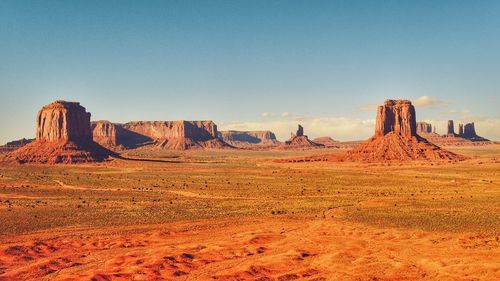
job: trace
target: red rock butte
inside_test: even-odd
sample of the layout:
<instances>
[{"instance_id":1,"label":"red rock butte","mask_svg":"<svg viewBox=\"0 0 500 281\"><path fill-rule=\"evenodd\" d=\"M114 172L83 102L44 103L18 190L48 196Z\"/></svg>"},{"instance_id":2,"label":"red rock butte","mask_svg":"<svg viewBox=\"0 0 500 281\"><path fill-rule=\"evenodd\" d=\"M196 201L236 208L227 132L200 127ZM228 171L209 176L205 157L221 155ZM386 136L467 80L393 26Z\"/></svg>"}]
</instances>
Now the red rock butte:
<instances>
[{"instance_id":1,"label":"red rock butte","mask_svg":"<svg viewBox=\"0 0 500 281\"><path fill-rule=\"evenodd\" d=\"M464 157L443 149L429 142L417 134L416 110L409 100L386 100L383 105L378 107L375 130L375 135L371 138L346 154L343 160L362 161L369 162L392 161L423 160L462 160Z\"/></svg>"},{"instance_id":2,"label":"red rock butte","mask_svg":"<svg viewBox=\"0 0 500 281\"><path fill-rule=\"evenodd\" d=\"M62 163L75 163L98 162L106 160L112 153L97 144L93 142L90 121L91 114L77 102L57 101L43 107L38 113L36 121L36 140L25 146L7 155L6 160L14 160L20 163L45 163L49 164Z\"/></svg>"}]
</instances>

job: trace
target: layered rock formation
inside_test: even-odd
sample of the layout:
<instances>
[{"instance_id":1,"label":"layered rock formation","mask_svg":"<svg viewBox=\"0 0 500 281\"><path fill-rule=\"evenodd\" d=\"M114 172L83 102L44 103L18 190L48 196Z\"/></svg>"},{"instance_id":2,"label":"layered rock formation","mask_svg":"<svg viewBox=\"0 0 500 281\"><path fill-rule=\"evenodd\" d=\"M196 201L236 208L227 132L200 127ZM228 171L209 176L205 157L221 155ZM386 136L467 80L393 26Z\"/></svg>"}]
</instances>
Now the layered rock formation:
<instances>
[{"instance_id":1,"label":"layered rock formation","mask_svg":"<svg viewBox=\"0 0 500 281\"><path fill-rule=\"evenodd\" d=\"M148 138L154 142L153 146L159 148L175 150L183 150L193 148L228 148L230 146L218 138L218 134L217 127L213 121L186 121L182 120L180 121L147 121L129 122L122 125L123 129Z\"/></svg>"},{"instance_id":2,"label":"layered rock formation","mask_svg":"<svg viewBox=\"0 0 500 281\"><path fill-rule=\"evenodd\" d=\"M86 112L85 108L76 102L57 101L43 107L38 113L36 121L36 140L13 152L7 156L7 160L14 160L20 163L77 163L102 161L108 158L112 154L107 150L94 142L93 143L90 122L90 113Z\"/></svg>"},{"instance_id":3,"label":"layered rock formation","mask_svg":"<svg viewBox=\"0 0 500 281\"><path fill-rule=\"evenodd\" d=\"M270 146L275 145L279 143L274 133L270 131L239 131L232 130L228 131L222 131L218 132L218 137L228 144L238 147L242 147L244 148L256 145L263 146Z\"/></svg>"},{"instance_id":4,"label":"layered rock formation","mask_svg":"<svg viewBox=\"0 0 500 281\"><path fill-rule=\"evenodd\" d=\"M477 135L476 132L474 122L471 123L462 124L458 125L464 129L460 135L462 137L472 141L490 141L487 139Z\"/></svg>"},{"instance_id":5,"label":"layered rock formation","mask_svg":"<svg viewBox=\"0 0 500 281\"><path fill-rule=\"evenodd\" d=\"M304 149L321 148L325 146L323 145L309 140L308 136L304 135L304 131L303 127L299 124L298 129L295 134L291 133L291 138L279 147L281 149Z\"/></svg>"},{"instance_id":6,"label":"layered rock formation","mask_svg":"<svg viewBox=\"0 0 500 281\"><path fill-rule=\"evenodd\" d=\"M431 124L426 122L417 122L417 134L421 135L424 134L429 134L433 132L433 129Z\"/></svg>"},{"instance_id":7,"label":"layered rock formation","mask_svg":"<svg viewBox=\"0 0 500 281\"><path fill-rule=\"evenodd\" d=\"M91 122L94 141L107 148L113 150L120 150L136 148L140 146L145 145L151 143L152 139L146 136L141 135L123 128L123 125L119 124L112 123L106 120Z\"/></svg>"},{"instance_id":8,"label":"layered rock formation","mask_svg":"<svg viewBox=\"0 0 500 281\"><path fill-rule=\"evenodd\" d=\"M375 135L371 138L346 154L342 159L346 160L375 162L397 160L395 161L418 160L460 160L465 158L443 149L429 142L417 134L416 114L413 106L409 100L386 100L383 105L378 107L376 123Z\"/></svg>"},{"instance_id":9,"label":"layered rock formation","mask_svg":"<svg viewBox=\"0 0 500 281\"><path fill-rule=\"evenodd\" d=\"M338 141L333 139L333 138L324 136L326 137L322 137L316 138L312 142L320 144L328 148L337 148L344 147L345 145Z\"/></svg>"},{"instance_id":10,"label":"layered rock formation","mask_svg":"<svg viewBox=\"0 0 500 281\"><path fill-rule=\"evenodd\" d=\"M29 139L23 138L23 139L12 141L0 146L0 153L5 153L13 151L22 147L34 141L34 139Z\"/></svg>"}]
</instances>

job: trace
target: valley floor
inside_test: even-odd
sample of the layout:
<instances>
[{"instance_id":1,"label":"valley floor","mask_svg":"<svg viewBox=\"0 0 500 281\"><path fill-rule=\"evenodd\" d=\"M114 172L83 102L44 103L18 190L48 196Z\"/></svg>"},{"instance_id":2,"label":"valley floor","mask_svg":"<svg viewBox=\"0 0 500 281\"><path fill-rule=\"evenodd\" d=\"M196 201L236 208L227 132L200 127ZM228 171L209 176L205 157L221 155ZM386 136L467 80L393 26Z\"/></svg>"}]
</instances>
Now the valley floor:
<instances>
[{"instance_id":1,"label":"valley floor","mask_svg":"<svg viewBox=\"0 0 500 281\"><path fill-rule=\"evenodd\" d=\"M461 147L454 150L473 158L459 163L366 164L358 163L276 163L275 159L318 153L318 151L290 152L212 151L190 152L156 152L150 156L138 151L129 158L148 158L149 161L116 161L97 165L59 166L0 166L0 280L403 280L497 280L500 274L500 149L497 145L471 148Z\"/></svg>"}]
</instances>

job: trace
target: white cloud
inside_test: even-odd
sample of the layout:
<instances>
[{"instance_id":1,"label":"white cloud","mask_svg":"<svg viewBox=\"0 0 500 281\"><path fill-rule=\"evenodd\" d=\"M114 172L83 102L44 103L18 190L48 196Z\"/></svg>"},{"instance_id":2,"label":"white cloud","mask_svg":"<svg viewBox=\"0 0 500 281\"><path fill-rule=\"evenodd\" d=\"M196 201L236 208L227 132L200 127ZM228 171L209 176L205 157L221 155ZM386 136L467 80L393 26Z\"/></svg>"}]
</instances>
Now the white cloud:
<instances>
[{"instance_id":1,"label":"white cloud","mask_svg":"<svg viewBox=\"0 0 500 281\"><path fill-rule=\"evenodd\" d=\"M429 107L446 104L446 102L442 100L428 96L422 96L412 101L413 105L417 106L418 107Z\"/></svg>"},{"instance_id":2,"label":"white cloud","mask_svg":"<svg viewBox=\"0 0 500 281\"><path fill-rule=\"evenodd\" d=\"M470 110L466 109L459 110L451 109L447 112L451 114L465 114L470 113Z\"/></svg>"},{"instance_id":3,"label":"white cloud","mask_svg":"<svg viewBox=\"0 0 500 281\"><path fill-rule=\"evenodd\" d=\"M287 117L290 116L290 113L288 112L284 112L280 115L283 117Z\"/></svg>"},{"instance_id":4,"label":"white cloud","mask_svg":"<svg viewBox=\"0 0 500 281\"><path fill-rule=\"evenodd\" d=\"M269 117L272 115L268 112L264 112L260 114L262 115L260 116L265 117Z\"/></svg>"}]
</instances>

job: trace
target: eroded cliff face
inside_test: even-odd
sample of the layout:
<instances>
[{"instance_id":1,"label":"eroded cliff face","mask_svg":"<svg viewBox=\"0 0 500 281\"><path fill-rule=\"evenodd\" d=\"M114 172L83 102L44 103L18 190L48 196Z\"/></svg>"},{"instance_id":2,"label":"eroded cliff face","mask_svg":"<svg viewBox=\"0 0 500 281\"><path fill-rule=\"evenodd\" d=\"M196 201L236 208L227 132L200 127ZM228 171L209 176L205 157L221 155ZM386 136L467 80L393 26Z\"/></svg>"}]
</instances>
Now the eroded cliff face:
<instances>
[{"instance_id":1,"label":"eroded cliff face","mask_svg":"<svg viewBox=\"0 0 500 281\"><path fill-rule=\"evenodd\" d=\"M57 101L43 107L38 113L36 123L37 127L36 132L36 139L41 141L56 142L63 141L86 142L92 141L92 136L90 122L91 114L77 102Z\"/></svg>"},{"instance_id":2,"label":"eroded cliff face","mask_svg":"<svg viewBox=\"0 0 500 281\"><path fill-rule=\"evenodd\" d=\"M433 129L432 125L426 122L417 122L417 134L422 135L429 134L433 133Z\"/></svg>"},{"instance_id":3,"label":"eroded cliff face","mask_svg":"<svg viewBox=\"0 0 500 281\"><path fill-rule=\"evenodd\" d=\"M416 118L415 109L409 100L386 100L383 105L378 107L377 114L375 132L375 137L380 137L392 132L401 136L409 138L416 135Z\"/></svg>"},{"instance_id":4,"label":"eroded cliff face","mask_svg":"<svg viewBox=\"0 0 500 281\"><path fill-rule=\"evenodd\" d=\"M218 134L220 139L230 144L238 146L251 145L271 145L279 143L274 133L270 131L239 131L231 130L229 131L220 131Z\"/></svg>"},{"instance_id":5,"label":"eroded cliff face","mask_svg":"<svg viewBox=\"0 0 500 281\"><path fill-rule=\"evenodd\" d=\"M230 146L218 138L218 133L216 124L211 121L187 121L182 120L178 121L143 121L129 122L122 125L123 129L141 136L146 137L153 141L153 146L160 149L177 150L183 150L195 148L209 149L218 148L229 148Z\"/></svg>"},{"instance_id":6,"label":"eroded cliff face","mask_svg":"<svg viewBox=\"0 0 500 281\"><path fill-rule=\"evenodd\" d=\"M455 136L456 136L454 129L454 121L452 120L448 120L447 129L447 135L452 137Z\"/></svg>"},{"instance_id":7,"label":"eroded cliff face","mask_svg":"<svg viewBox=\"0 0 500 281\"><path fill-rule=\"evenodd\" d=\"M205 141L217 138L217 127L213 121L187 121L181 120L179 121L145 121L129 122L123 125L123 128L128 130L148 137L152 139L164 139L187 138L197 141Z\"/></svg>"},{"instance_id":8,"label":"eroded cliff face","mask_svg":"<svg viewBox=\"0 0 500 281\"><path fill-rule=\"evenodd\" d=\"M6 159L16 161L20 163L45 163L49 164L62 163L76 163L97 162L106 160L111 154L110 152L99 145L92 140L90 120L90 114L77 102L56 101L43 107L38 113L36 121L36 140L7 155Z\"/></svg>"}]
</instances>

